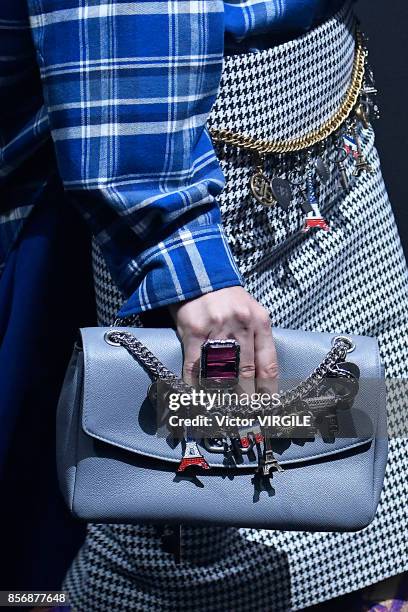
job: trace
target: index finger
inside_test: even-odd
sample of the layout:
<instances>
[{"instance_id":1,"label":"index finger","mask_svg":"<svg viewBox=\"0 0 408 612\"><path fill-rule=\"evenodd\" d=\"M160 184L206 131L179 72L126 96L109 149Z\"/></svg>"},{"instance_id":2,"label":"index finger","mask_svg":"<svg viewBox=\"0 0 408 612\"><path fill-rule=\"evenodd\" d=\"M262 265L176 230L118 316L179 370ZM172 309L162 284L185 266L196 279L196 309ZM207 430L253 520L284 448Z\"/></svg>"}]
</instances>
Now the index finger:
<instances>
[{"instance_id":1,"label":"index finger","mask_svg":"<svg viewBox=\"0 0 408 612\"><path fill-rule=\"evenodd\" d=\"M255 351L255 358L256 376L258 383L267 388L270 393L276 393L278 390L278 380L279 372L276 348L271 328L265 325L261 325L255 329L254 347Z\"/></svg>"}]
</instances>

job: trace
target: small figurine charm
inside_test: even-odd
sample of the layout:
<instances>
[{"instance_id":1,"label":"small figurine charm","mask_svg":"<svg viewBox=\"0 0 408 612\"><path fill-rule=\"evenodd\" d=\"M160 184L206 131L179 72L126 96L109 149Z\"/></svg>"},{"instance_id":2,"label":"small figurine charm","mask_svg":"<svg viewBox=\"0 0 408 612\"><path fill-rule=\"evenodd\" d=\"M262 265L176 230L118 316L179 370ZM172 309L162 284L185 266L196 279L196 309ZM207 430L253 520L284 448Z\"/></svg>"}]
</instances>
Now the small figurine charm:
<instances>
[{"instance_id":1,"label":"small figurine charm","mask_svg":"<svg viewBox=\"0 0 408 612\"><path fill-rule=\"evenodd\" d=\"M305 223L301 232L306 233L314 227L328 232L330 228L326 220L320 211L316 193L313 183L313 168L310 155L309 156L309 167L307 171L306 185L307 195L307 201L302 202L302 207L306 214Z\"/></svg>"},{"instance_id":2,"label":"small figurine charm","mask_svg":"<svg viewBox=\"0 0 408 612\"><path fill-rule=\"evenodd\" d=\"M322 216L318 208L312 212L311 212L306 215L304 227L300 230L304 233L308 232L310 229L315 228L323 229L325 231L330 231L330 227L329 227L327 222Z\"/></svg>"},{"instance_id":3,"label":"small figurine charm","mask_svg":"<svg viewBox=\"0 0 408 612\"><path fill-rule=\"evenodd\" d=\"M244 427L239 428L239 438L241 446L245 450L251 446L251 442L257 444L261 444L263 441L263 435L261 429L259 425Z\"/></svg>"},{"instance_id":4,"label":"small figurine charm","mask_svg":"<svg viewBox=\"0 0 408 612\"><path fill-rule=\"evenodd\" d=\"M196 441L192 440L186 440L186 444L181 462L180 463L177 470L178 472L182 472L191 467L198 467L204 469L211 469L208 463L199 450Z\"/></svg>"},{"instance_id":5,"label":"small figurine charm","mask_svg":"<svg viewBox=\"0 0 408 612\"><path fill-rule=\"evenodd\" d=\"M271 440L265 436L264 441L264 451L263 456L258 469L264 476L269 476L271 471L282 472L285 470L280 464L274 455L271 444Z\"/></svg>"},{"instance_id":6,"label":"small figurine charm","mask_svg":"<svg viewBox=\"0 0 408 612\"><path fill-rule=\"evenodd\" d=\"M313 184L312 170L309 166L307 177L307 203L303 203L303 207L306 212L305 222L301 232L305 233L313 228L319 228L325 231L330 231L329 225L322 215L319 208L316 193Z\"/></svg>"},{"instance_id":7,"label":"small figurine charm","mask_svg":"<svg viewBox=\"0 0 408 612\"><path fill-rule=\"evenodd\" d=\"M335 162L338 168L339 172L340 182L342 187L345 192L349 192L350 185L346 169L345 161L348 156L348 154L345 147L339 147L337 151L336 158Z\"/></svg>"},{"instance_id":8,"label":"small figurine charm","mask_svg":"<svg viewBox=\"0 0 408 612\"><path fill-rule=\"evenodd\" d=\"M354 137L357 147L356 167L353 172L353 176L358 177L362 172L372 173L373 169L371 165L367 160L363 152L360 140L356 130L354 130Z\"/></svg>"}]
</instances>

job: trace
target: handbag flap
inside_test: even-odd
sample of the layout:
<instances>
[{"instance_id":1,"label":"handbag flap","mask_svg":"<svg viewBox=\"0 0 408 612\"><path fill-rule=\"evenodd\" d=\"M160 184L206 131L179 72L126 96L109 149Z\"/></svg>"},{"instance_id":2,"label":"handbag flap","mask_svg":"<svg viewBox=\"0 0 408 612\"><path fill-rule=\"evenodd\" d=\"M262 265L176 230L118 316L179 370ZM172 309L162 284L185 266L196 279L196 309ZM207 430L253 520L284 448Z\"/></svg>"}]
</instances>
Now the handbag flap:
<instances>
[{"instance_id":1,"label":"handbag flap","mask_svg":"<svg viewBox=\"0 0 408 612\"><path fill-rule=\"evenodd\" d=\"M111 328L86 328L81 330L84 354L82 421L83 430L95 439L131 452L177 464L181 458L181 444L157 434L155 410L146 395L152 381L147 372L124 348L110 345L104 339L105 333ZM377 339L359 336L350 336L355 341L355 349L349 359L357 364L361 372L360 389L352 409L338 412L340 431L350 431L350 423L357 434L339 437L332 442L323 441L319 435L312 440L304 440L296 442L274 440L274 452L280 463L296 463L324 456L329 456L368 443L377 433L379 411L385 411L385 396L382 392L383 370L380 360ZM307 377L326 355L332 344L333 334L273 328L273 332L278 356L279 375L282 380L302 380ZM170 369L180 376L182 368L182 349L175 331L171 329L126 328L138 338ZM210 466L227 467L224 455L208 452L201 448ZM236 467L256 467L255 461L243 455L243 462Z\"/></svg>"}]
</instances>

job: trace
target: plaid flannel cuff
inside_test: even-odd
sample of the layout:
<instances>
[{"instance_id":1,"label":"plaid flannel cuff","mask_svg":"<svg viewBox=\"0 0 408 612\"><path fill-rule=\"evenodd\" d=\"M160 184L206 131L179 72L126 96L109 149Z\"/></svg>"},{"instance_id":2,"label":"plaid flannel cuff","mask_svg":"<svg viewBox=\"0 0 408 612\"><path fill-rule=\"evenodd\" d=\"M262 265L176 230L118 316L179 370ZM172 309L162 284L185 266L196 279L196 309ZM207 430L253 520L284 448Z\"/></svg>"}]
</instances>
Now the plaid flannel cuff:
<instances>
[{"instance_id":1,"label":"plaid flannel cuff","mask_svg":"<svg viewBox=\"0 0 408 612\"><path fill-rule=\"evenodd\" d=\"M122 317L193 298L218 289L232 286L243 285L243 280L230 251L221 224L215 224L208 226L195 226L191 228L182 228L169 238L143 253L141 257L131 261L126 267L125 277L119 278L119 284L129 297L118 314Z\"/></svg>"}]
</instances>

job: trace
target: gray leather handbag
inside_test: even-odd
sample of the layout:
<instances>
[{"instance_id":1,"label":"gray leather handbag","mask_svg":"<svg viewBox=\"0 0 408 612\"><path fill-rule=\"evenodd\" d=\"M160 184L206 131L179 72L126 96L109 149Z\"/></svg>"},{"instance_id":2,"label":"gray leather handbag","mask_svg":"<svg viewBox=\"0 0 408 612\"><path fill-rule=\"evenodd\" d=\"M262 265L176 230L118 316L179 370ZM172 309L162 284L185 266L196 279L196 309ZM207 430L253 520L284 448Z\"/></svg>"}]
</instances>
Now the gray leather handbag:
<instances>
[{"instance_id":1,"label":"gray leather handbag","mask_svg":"<svg viewBox=\"0 0 408 612\"><path fill-rule=\"evenodd\" d=\"M167 329L127 328L87 328L81 330L81 342L76 345L67 372L60 398L57 417L57 461L60 484L66 503L75 516L88 522L221 524L287 530L329 531L360 530L372 521L379 501L387 457L386 407L384 393L379 392L378 382L385 379L375 338L355 336L335 338L333 334L273 329L278 356L280 378L305 381L286 393L286 398L305 397L336 365L349 359L359 368L360 388L350 409L337 412L339 435L329 439L317 435L309 440L277 440L273 452L279 469L260 474L258 464L245 454L236 463L226 462L224 455L199 442L199 449L210 469L179 474L177 470L181 455L181 444L171 444L167 438L156 436L156 419L148 392L153 379L162 377L181 389L182 349L175 331ZM353 424L352 433L341 434L346 421Z\"/></svg>"}]
</instances>

